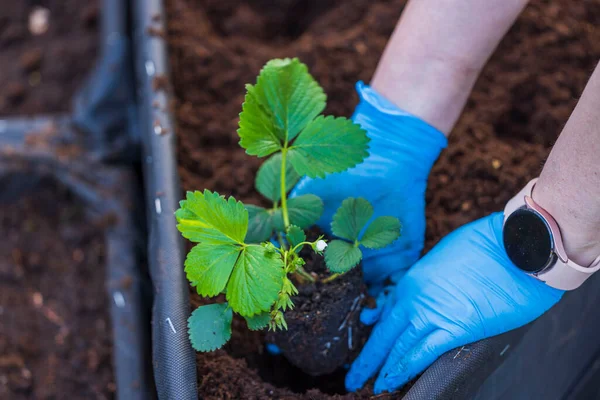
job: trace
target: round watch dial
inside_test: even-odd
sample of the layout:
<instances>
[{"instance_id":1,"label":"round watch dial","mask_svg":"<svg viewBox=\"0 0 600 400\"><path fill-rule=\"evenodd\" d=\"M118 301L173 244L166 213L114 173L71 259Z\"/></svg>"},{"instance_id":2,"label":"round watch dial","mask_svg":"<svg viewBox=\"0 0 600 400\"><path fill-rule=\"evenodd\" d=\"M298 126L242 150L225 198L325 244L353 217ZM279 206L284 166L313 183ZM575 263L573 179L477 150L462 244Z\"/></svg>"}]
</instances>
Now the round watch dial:
<instances>
[{"instance_id":1,"label":"round watch dial","mask_svg":"<svg viewBox=\"0 0 600 400\"><path fill-rule=\"evenodd\" d=\"M516 266L525 271L531 273L539 272L555 261L556 257L553 251L552 240L552 235L544 220L535 212L528 209L522 208L517 210L508 217L505 223L503 231L503 239L505 248L508 255L511 260Z\"/></svg>"}]
</instances>

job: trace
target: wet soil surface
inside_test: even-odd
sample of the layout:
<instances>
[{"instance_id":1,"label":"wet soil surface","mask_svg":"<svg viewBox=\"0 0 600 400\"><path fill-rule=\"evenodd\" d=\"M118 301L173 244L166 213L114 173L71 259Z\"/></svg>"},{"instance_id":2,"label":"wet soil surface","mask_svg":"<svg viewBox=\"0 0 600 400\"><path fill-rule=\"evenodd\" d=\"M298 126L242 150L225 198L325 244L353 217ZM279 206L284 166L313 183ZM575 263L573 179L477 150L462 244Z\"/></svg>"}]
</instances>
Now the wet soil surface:
<instances>
[{"instance_id":1,"label":"wet soil surface","mask_svg":"<svg viewBox=\"0 0 600 400\"><path fill-rule=\"evenodd\" d=\"M107 297L105 293L105 272L104 267L105 249L102 229L85 218L83 208L72 195L53 180L44 178L35 188L10 201L0 200L0 339L0 399L110 399L114 397L115 386L112 368L112 342Z\"/></svg>"},{"instance_id":2,"label":"wet soil surface","mask_svg":"<svg viewBox=\"0 0 600 400\"><path fill-rule=\"evenodd\" d=\"M262 65L271 58L297 56L307 64L328 95L327 114L350 116L357 101L353 86L357 80L369 81L386 42L396 23L405 2L401 0L357 0L281 1L253 0L244 2L221 0L167 0L169 44L177 123L179 170L186 190L209 188L249 203L259 204L263 201L253 188L254 177L261 160L247 156L237 144L237 123L246 83L253 82ZM575 105L594 66L600 58L600 1L575 2L564 0L532 0L492 57L477 83L461 119L451 135L449 145L433 168L427 193L427 250L452 230L470 221L498 210L531 178L538 175L552 145ZM204 399L267 398L297 399L369 398L370 387L357 394L333 396L314 389L303 394L307 378L290 370L288 379L277 380L271 376L283 369L264 354L261 334L249 333L242 322L234 326L233 339L227 349L207 354L198 354L199 396ZM340 374L337 387L342 387L344 376ZM195 306L201 300L193 298Z\"/></svg>"},{"instance_id":3,"label":"wet soil surface","mask_svg":"<svg viewBox=\"0 0 600 400\"><path fill-rule=\"evenodd\" d=\"M0 11L0 116L64 112L70 109L72 96L81 85L93 66L99 50L99 1L61 0L31 1L10 1L3 1Z\"/></svg>"}]
</instances>

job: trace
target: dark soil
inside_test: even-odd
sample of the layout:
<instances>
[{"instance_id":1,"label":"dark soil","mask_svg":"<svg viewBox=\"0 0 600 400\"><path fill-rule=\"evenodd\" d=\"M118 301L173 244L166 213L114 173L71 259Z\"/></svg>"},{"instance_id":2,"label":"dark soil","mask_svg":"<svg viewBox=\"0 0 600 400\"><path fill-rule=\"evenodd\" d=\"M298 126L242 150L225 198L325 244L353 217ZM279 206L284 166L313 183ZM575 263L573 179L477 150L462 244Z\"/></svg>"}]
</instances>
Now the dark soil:
<instances>
[{"instance_id":1,"label":"dark soil","mask_svg":"<svg viewBox=\"0 0 600 400\"><path fill-rule=\"evenodd\" d=\"M360 266L328 283L320 282L330 276L323 257L315 254L310 247L305 247L300 254L306 263L305 270L316 277L316 282L308 283L305 279L294 282L299 292L293 299L295 308L284 313L289 330L278 331L269 335L268 340L274 342L281 350L283 355L294 365L310 375L317 376L334 373L337 369L350 362L356 357L369 329L360 323L359 316L366 299L366 288L362 279L362 270ZM316 240L319 233L315 233L309 240Z\"/></svg>"},{"instance_id":2,"label":"dark soil","mask_svg":"<svg viewBox=\"0 0 600 400\"><path fill-rule=\"evenodd\" d=\"M369 81L386 42L402 10L405 0L318 0L310 1L282 0L278 1L252 0L244 2L221 0L167 0L168 31L179 145L179 170L186 190L208 188L250 203L259 204L263 201L253 188L254 177L261 160L247 156L237 144L237 123L246 83L253 82L262 65L272 57L299 56L328 93L327 114L350 116L357 101L353 86L358 79ZM600 58L600 1L575 2L564 0L532 0L491 59L477 83L463 115L451 136L449 145L433 168L427 194L427 250L450 231L468 222L498 210L531 178L538 175L552 145L575 105L594 66ZM243 322L238 322L228 349L206 354L198 354L199 396L204 399L267 398L292 398L328 399L332 397L315 390L299 394L307 378L290 370L287 380L272 379L272 375L284 370L264 355L262 335L247 331ZM369 398L368 388L357 394L345 395L344 398ZM338 387L344 384L342 373L338 378Z\"/></svg>"},{"instance_id":3,"label":"dark soil","mask_svg":"<svg viewBox=\"0 0 600 400\"><path fill-rule=\"evenodd\" d=\"M44 178L36 187L9 203L0 200L0 318L0 399L109 399L114 397L115 386L112 368L112 340L107 299L104 286L105 276L104 266L105 248L102 229L85 218L83 208L72 195L54 181ZM33 178L23 175L23 180Z\"/></svg>"},{"instance_id":4,"label":"dark soil","mask_svg":"<svg viewBox=\"0 0 600 400\"><path fill-rule=\"evenodd\" d=\"M83 82L94 63L99 49L98 35L99 15L98 1L62 0L30 1L3 1L0 11L0 115L30 115L38 113L51 113L69 111L72 96ZM30 18L41 6L49 11L46 28L43 23L38 25L38 34L34 34L30 27Z\"/></svg>"}]
</instances>

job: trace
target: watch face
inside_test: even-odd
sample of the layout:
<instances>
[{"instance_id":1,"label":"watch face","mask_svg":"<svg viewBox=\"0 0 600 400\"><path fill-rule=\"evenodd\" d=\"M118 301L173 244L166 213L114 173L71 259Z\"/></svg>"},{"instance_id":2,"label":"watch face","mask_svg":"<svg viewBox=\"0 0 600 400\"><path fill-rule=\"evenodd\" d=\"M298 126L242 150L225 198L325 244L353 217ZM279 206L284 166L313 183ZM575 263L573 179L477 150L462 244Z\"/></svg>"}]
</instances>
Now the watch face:
<instances>
[{"instance_id":1,"label":"watch face","mask_svg":"<svg viewBox=\"0 0 600 400\"><path fill-rule=\"evenodd\" d=\"M552 235L544 220L534 211L523 208L517 210L508 217L504 226L503 233L504 246L509 257L516 266L525 271L531 273L539 272L555 261L556 257L553 251L552 242Z\"/></svg>"}]
</instances>

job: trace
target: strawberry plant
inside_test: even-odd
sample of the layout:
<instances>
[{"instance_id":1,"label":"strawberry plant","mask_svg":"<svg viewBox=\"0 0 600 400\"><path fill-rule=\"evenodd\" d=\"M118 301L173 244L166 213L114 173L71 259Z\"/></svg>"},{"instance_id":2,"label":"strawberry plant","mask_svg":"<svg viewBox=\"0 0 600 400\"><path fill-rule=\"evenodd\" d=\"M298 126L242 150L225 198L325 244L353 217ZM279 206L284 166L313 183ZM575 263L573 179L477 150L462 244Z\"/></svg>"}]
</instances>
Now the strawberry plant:
<instances>
[{"instance_id":1,"label":"strawberry plant","mask_svg":"<svg viewBox=\"0 0 600 400\"><path fill-rule=\"evenodd\" d=\"M321 198L311 194L288 198L288 193L302 177L323 178L326 174L342 172L361 163L368 154L368 136L360 126L345 118L321 115L326 105L326 95L299 59L273 59L263 67L254 85L248 84L239 123L240 144L249 155L268 158L259 169L256 178L256 189L273 204L270 208L243 204L232 197L226 198L209 190L189 192L176 212L177 226L184 237L196 244L188 254L185 263L186 276L202 297L224 296L225 302L201 306L194 311L188 321L189 334L192 345L197 351L211 351L224 345L230 339L233 314L237 313L245 319L250 330L287 329L284 311L294 308L293 297L299 292L294 283L311 282L318 278L306 272L300 252L305 247L324 257L328 268L332 273L326 280L331 281L358 265L362 258L361 246L374 249L386 247L400 235L400 223L396 218L383 216L371 220L374 212L370 202L361 198L347 198L335 213L331 226L335 239L327 243L323 236L308 242L305 231L318 221L323 211Z\"/></svg>"}]
</instances>

